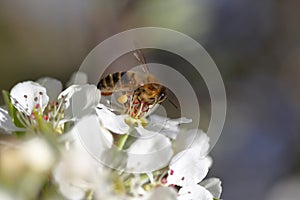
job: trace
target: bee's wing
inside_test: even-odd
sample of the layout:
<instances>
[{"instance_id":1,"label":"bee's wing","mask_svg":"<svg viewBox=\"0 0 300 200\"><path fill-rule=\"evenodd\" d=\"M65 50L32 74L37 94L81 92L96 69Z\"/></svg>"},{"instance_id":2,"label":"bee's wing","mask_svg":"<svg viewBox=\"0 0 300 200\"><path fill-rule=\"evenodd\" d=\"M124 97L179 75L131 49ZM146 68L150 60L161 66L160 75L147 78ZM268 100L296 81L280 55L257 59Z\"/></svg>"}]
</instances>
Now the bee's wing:
<instances>
[{"instance_id":1,"label":"bee's wing","mask_svg":"<svg viewBox=\"0 0 300 200\"><path fill-rule=\"evenodd\" d=\"M139 63L142 64L142 68L143 72L148 74L149 73L150 73L149 67L148 67L146 59L144 54L141 50L137 49L139 50L136 50L133 54Z\"/></svg>"},{"instance_id":2,"label":"bee's wing","mask_svg":"<svg viewBox=\"0 0 300 200\"><path fill-rule=\"evenodd\" d=\"M114 92L123 92L130 93L137 89L137 88L141 86L142 83L146 83L145 82L147 79L147 74L139 72L135 70L131 70L126 72L122 75L121 79L116 82L113 89Z\"/></svg>"}]
</instances>

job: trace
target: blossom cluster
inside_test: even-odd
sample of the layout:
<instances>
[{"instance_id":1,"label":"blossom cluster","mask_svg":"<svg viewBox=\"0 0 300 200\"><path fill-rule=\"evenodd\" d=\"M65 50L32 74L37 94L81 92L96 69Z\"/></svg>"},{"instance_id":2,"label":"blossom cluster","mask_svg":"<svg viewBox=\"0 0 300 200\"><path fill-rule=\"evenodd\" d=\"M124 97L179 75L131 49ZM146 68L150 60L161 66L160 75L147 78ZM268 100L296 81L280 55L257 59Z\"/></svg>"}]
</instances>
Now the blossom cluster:
<instances>
[{"instance_id":1,"label":"blossom cluster","mask_svg":"<svg viewBox=\"0 0 300 200\"><path fill-rule=\"evenodd\" d=\"M213 200L220 199L221 193L221 181L217 178L205 179L212 164L212 158L207 155L209 150L209 137L201 130L189 130L181 128L181 124L186 124L192 121L186 118L172 119L155 114L152 110L141 118L135 118L122 111L122 107L114 109L101 101L101 92L96 86L85 83L78 85L72 84L64 90L61 82L55 79L47 77L34 81L27 81L16 84L9 92L3 91L6 106L0 107L0 130L5 134L0 137L0 199L109 199L154 200L158 199L171 200Z\"/></svg>"}]
</instances>

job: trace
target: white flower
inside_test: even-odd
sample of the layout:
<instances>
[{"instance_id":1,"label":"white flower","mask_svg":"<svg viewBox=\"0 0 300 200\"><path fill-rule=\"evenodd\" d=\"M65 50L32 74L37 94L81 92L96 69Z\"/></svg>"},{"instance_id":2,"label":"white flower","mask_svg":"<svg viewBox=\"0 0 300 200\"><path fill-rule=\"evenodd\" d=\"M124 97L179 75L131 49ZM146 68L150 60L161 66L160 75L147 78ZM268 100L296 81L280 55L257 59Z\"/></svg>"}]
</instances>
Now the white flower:
<instances>
[{"instance_id":1,"label":"white flower","mask_svg":"<svg viewBox=\"0 0 300 200\"><path fill-rule=\"evenodd\" d=\"M10 93L11 100L14 106L21 112L28 115L28 116L32 113L33 109L37 108L43 112L48 103L49 99L46 92L46 88L37 83L31 81L27 81L25 82L19 83L13 87Z\"/></svg>"},{"instance_id":2,"label":"white flower","mask_svg":"<svg viewBox=\"0 0 300 200\"><path fill-rule=\"evenodd\" d=\"M197 199L210 200L214 198L220 198L222 188L220 180L215 178L206 180L201 182L206 176L212 163L212 159L209 157L207 155L209 148L209 139L206 134L199 130L191 130L187 132L180 132L176 139L174 143L174 148L177 153L172 159L169 165L169 169L168 173L167 182L168 185L174 185L182 187L178 192L179 196L178 199L183 200Z\"/></svg>"},{"instance_id":3,"label":"white flower","mask_svg":"<svg viewBox=\"0 0 300 200\"><path fill-rule=\"evenodd\" d=\"M52 78L46 77L38 80L42 85L38 83L30 81L23 82L18 84L13 87L10 93L11 102L18 111L14 117L14 121L18 122L18 124L21 124L24 129L30 130L36 132L40 131L35 128L36 124L41 124L41 121L36 120L42 118L44 123L51 124L55 132L62 133L63 131L63 123L61 122L64 117L64 109L63 105L65 100L64 99L56 100L62 88L62 84L57 80ZM50 102L49 99L48 93L50 96Z\"/></svg>"},{"instance_id":4,"label":"white flower","mask_svg":"<svg viewBox=\"0 0 300 200\"><path fill-rule=\"evenodd\" d=\"M126 170L137 173L145 173L160 169L168 165L173 154L172 144L170 138L175 138L180 131L178 126L183 123L188 123L192 121L185 118L175 119L170 119L154 115L151 119L151 117L148 124L145 119L138 119L132 118L128 115L118 115L102 104L98 104L96 111L98 116L103 126L113 132L119 134L124 134L126 133L137 138L126 151L128 157ZM128 124L132 125L131 128Z\"/></svg>"},{"instance_id":5,"label":"white flower","mask_svg":"<svg viewBox=\"0 0 300 200\"><path fill-rule=\"evenodd\" d=\"M210 158L206 156L209 146L209 140L207 136L201 131L193 131L197 134L192 134L193 132L180 132L174 143L175 151L179 152L172 158L169 167L167 182L168 184L172 184L180 186L188 186L197 184L203 180L207 174L210 166L211 166L212 162Z\"/></svg>"}]
</instances>

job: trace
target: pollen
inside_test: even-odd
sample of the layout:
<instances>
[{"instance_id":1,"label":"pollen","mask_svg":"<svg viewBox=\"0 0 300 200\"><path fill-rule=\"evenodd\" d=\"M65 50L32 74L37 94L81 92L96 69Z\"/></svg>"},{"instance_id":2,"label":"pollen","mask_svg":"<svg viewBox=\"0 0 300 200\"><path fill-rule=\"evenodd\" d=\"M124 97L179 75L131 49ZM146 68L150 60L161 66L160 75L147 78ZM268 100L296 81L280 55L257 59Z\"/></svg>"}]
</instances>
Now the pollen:
<instances>
[{"instance_id":1,"label":"pollen","mask_svg":"<svg viewBox=\"0 0 300 200\"><path fill-rule=\"evenodd\" d=\"M126 103L128 99L129 98L125 95L122 95L118 98L118 102L122 104Z\"/></svg>"}]
</instances>

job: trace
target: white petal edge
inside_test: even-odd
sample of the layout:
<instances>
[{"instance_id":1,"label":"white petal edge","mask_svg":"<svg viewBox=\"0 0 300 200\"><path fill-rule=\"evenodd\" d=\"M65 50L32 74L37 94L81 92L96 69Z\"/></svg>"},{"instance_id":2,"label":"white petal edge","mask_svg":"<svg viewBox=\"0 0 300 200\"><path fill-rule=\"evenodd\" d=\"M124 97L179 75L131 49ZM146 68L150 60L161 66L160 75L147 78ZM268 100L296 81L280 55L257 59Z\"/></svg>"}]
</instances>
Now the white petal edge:
<instances>
[{"instance_id":1,"label":"white petal edge","mask_svg":"<svg viewBox=\"0 0 300 200\"><path fill-rule=\"evenodd\" d=\"M149 118L149 124L146 128L150 130L158 132L172 139L175 139L179 133L180 131L179 125L182 124L186 123L190 123L193 121L190 119L184 118L184 117L176 119L172 119L168 118L158 115L150 115Z\"/></svg>"},{"instance_id":2,"label":"white petal edge","mask_svg":"<svg viewBox=\"0 0 300 200\"><path fill-rule=\"evenodd\" d=\"M199 185L193 185L191 186L183 187L179 190L178 194L180 195L176 198L179 200L213 200L213 195L207 190L203 187Z\"/></svg>"},{"instance_id":3,"label":"white petal edge","mask_svg":"<svg viewBox=\"0 0 300 200\"><path fill-rule=\"evenodd\" d=\"M123 134L128 133L128 132L130 128L125 122L126 115L117 115L110 111L107 107L102 104L98 104L96 111L97 115L101 122L101 123L104 127L117 134Z\"/></svg>"},{"instance_id":4,"label":"white petal edge","mask_svg":"<svg viewBox=\"0 0 300 200\"><path fill-rule=\"evenodd\" d=\"M45 87L47 91L47 95L49 96L49 100L51 103L57 100L58 96L61 92L63 88L62 83L58 80L54 78L48 77L41 77L43 78L39 78L36 82L40 84Z\"/></svg>"},{"instance_id":5,"label":"white petal edge","mask_svg":"<svg viewBox=\"0 0 300 200\"><path fill-rule=\"evenodd\" d=\"M0 129L3 129L5 133L11 134L12 132L19 131L24 131L24 129L19 128L14 125L11 118L6 110L5 110L1 108L0 109Z\"/></svg>"},{"instance_id":6,"label":"white petal edge","mask_svg":"<svg viewBox=\"0 0 300 200\"><path fill-rule=\"evenodd\" d=\"M80 86L76 85L73 85L68 88L59 95L59 99L64 99L65 113L67 117L72 118L79 119L87 115L92 114L95 112L96 107L100 101L101 97L101 93L97 88L96 86L92 85L84 85Z\"/></svg>"},{"instance_id":7,"label":"white petal edge","mask_svg":"<svg viewBox=\"0 0 300 200\"><path fill-rule=\"evenodd\" d=\"M88 78L87 74L77 71L79 72L74 72L71 76L69 81L67 82L66 86L68 87L72 85L83 85L88 83Z\"/></svg>"},{"instance_id":8,"label":"white petal edge","mask_svg":"<svg viewBox=\"0 0 300 200\"><path fill-rule=\"evenodd\" d=\"M180 132L177 136L176 140L175 140L173 145L174 145L175 152L179 152L189 148L197 148L201 151L198 153L204 156L208 155L209 145L210 147L209 142L210 140L208 136L202 130L198 129L191 129L193 130L184 131L180 131Z\"/></svg>"},{"instance_id":9,"label":"white petal edge","mask_svg":"<svg viewBox=\"0 0 300 200\"><path fill-rule=\"evenodd\" d=\"M221 180L217 178L211 178L207 179L201 182L200 185L204 187L212 194L214 198L219 199L220 199L222 191Z\"/></svg>"},{"instance_id":10,"label":"white petal edge","mask_svg":"<svg viewBox=\"0 0 300 200\"><path fill-rule=\"evenodd\" d=\"M146 198L148 200L175 200L177 199L177 195L175 191L173 189L164 187L160 187L156 189L151 192L150 197Z\"/></svg>"}]
</instances>

